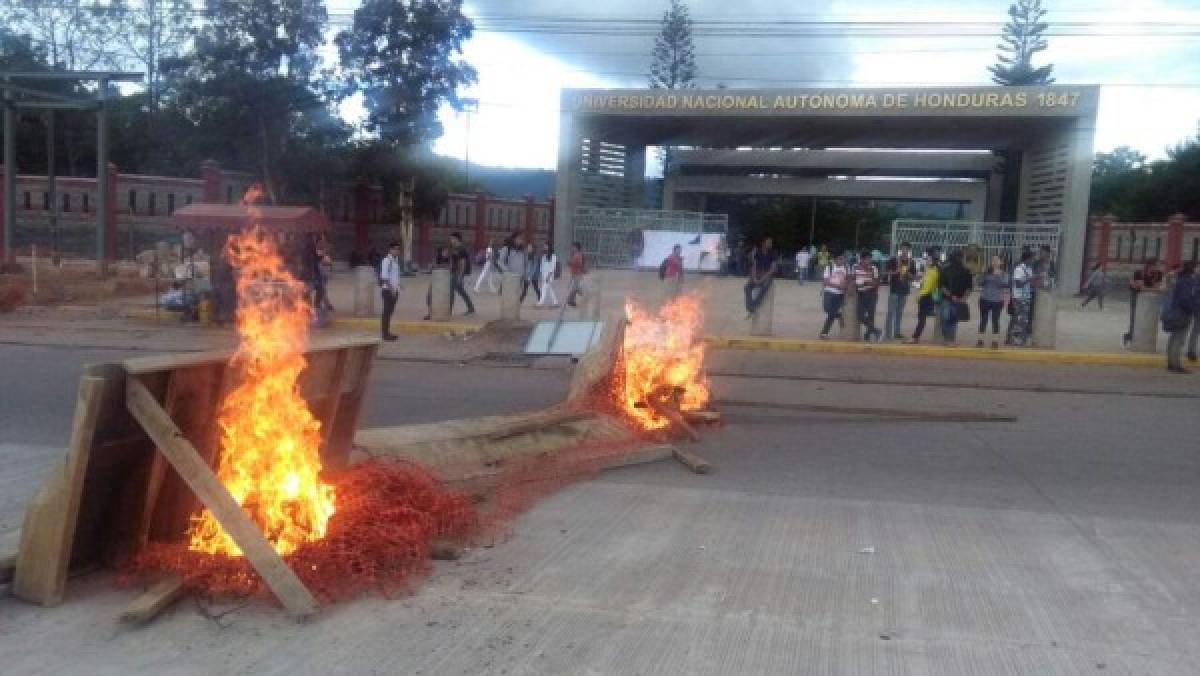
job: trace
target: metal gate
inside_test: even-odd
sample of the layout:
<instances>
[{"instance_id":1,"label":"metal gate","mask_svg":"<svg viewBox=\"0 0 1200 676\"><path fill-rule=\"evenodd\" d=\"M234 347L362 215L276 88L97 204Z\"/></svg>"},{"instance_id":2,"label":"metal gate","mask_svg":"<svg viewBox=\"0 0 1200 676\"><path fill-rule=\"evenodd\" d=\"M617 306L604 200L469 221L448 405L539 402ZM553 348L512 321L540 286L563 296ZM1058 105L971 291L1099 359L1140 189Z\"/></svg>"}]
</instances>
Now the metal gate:
<instances>
[{"instance_id":1,"label":"metal gate","mask_svg":"<svg viewBox=\"0 0 1200 676\"><path fill-rule=\"evenodd\" d=\"M592 265L613 268L631 268L635 266L642 249L642 232L646 230L661 230L699 234L704 233L728 233L728 215L697 212L585 207L578 207L575 212L574 235Z\"/></svg>"},{"instance_id":2,"label":"metal gate","mask_svg":"<svg viewBox=\"0 0 1200 676\"><path fill-rule=\"evenodd\" d=\"M1058 255L1062 226L1055 224L1027 224L899 219L893 222L891 239L893 254L901 242L910 242L917 255L935 246L947 252L975 245L981 249L985 261L998 255L1008 263L1018 260L1022 250L1027 247L1035 250L1046 245Z\"/></svg>"}]
</instances>

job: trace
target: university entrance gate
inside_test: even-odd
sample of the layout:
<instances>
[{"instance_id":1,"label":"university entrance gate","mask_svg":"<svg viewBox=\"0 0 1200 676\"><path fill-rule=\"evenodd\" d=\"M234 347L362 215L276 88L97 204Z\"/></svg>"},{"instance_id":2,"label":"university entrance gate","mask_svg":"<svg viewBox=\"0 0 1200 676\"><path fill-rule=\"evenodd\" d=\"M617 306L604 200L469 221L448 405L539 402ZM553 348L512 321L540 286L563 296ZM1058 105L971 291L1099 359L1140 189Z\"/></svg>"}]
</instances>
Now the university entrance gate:
<instances>
[{"instance_id":1,"label":"university entrance gate","mask_svg":"<svg viewBox=\"0 0 1200 676\"><path fill-rule=\"evenodd\" d=\"M650 146L783 151L957 150L994 151L1004 156L1004 180L987 180L982 187L989 203L1009 202L1011 220L1022 224L1057 226L1059 233L1060 279L1073 281L1082 275L1098 90L1095 86L1053 86L1045 87L735 90L565 90L562 95L555 228L560 257L573 240L578 208L643 208L646 149ZM788 180L792 190L821 190L837 181L821 180L818 170L797 178L786 168L746 174L738 191L772 193L771 181ZM878 171L860 167L863 179L884 182L894 178L882 160ZM938 179L939 168L935 152L929 158L930 173ZM921 199L923 181L911 181L913 198ZM865 196L870 185L855 186Z\"/></svg>"}]
</instances>

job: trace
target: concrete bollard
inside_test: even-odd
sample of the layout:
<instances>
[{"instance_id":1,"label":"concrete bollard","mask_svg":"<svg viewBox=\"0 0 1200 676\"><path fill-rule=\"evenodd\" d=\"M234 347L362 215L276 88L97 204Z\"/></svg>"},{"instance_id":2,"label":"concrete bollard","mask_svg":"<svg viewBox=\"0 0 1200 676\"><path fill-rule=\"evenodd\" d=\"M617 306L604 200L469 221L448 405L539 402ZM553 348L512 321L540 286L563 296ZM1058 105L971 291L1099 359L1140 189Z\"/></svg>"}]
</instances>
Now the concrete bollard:
<instances>
[{"instance_id":1,"label":"concrete bollard","mask_svg":"<svg viewBox=\"0 0 1200 676\"><path fill-rule=\"evenodd\" d=\"M1156 353L1160 324L1160 314L1163 301L1163 292L1151 289L1140 292L1138 296L1134 319L1134 331L1130 349L1134 352L1147 353Z\"/></svg>"},{"instance_id":2,"label":"concrete bollard","mask_svg":"<svg viewBox=\"0 0 1200 676\"><path fill-rule=\"evenodd\" d=\"M522 275L512 272L505 272L502 276L501 307L500 319L505 320L518 321L520 317L520 299L522 287Z\"/></svg>"},{"instance_id":3,"label":"concrete bollard","mask_svg":"<svg viewBox=\"0 0 1200 676\"><path fill-rule=\"evenodd\" d=\"M1044 349L1054 349L1056 342L1057 312L1057 299L1052 290L1039 290L1035 296L1033 311L1032 346Z\"/></svg>"},{"instance_id":4,"label":"concrete bollard","mask_svg":"<svg viewBox=\"0 0 1200 676\"><path fill-rule=\"evenodd\" d=\"M768 288L765 296L761 301L755 313L751 317L751 325L750 334L753 336L768 336L773 335L773 320L775 289L777 282L773 282Z\"/></svg>"},{"instance_id":5,"label":"concrete bollard","mask_svg":"<svg viewBox=\"0 0 1200 676\"><path fill-rule=\"evenodd\" d=\"M451 304L452 294L450 270L442 268L432 269L430 295L431 301L429 310L432 321L449 321L451 314Z\"/></svg>"},{"instance_id":6,"label":"concrete bollard","mask_svg":"<svg viewBox=\"0 0 1200 676\"><path fill-rule=\"evenodd\" d=\"M585 276L581 282L581 286L583 290L583 298L582 315L583 319L596 321L600 319L600 311L602 299L602 290L603 286L602 279L598 273L592 272Z\"/></svg>"},{"instance_id":7,"label":"concrete bollard","mask_svg":"<svg viewBox=\"0 0 1200 676\"><path fill-rule=\"evenodd\" d=\"M852 282L844 295L842 314L844 321L844 326L840 334L840 339L847 342L861 342L863 335L858 313L858 303L857 292Z\"/></svg>"},{"instance_id":8,"label":"concrete bollard","mask_svg":"<svg viewBox=\"0 0 1200 676\"><path fill-rule=\"evenodd\" d=\"M354 271L354 315L360 317L375 317L375 299L379 292L379 285L375 269L371 266L357 266Z\"/></svg>"}]
</instances>

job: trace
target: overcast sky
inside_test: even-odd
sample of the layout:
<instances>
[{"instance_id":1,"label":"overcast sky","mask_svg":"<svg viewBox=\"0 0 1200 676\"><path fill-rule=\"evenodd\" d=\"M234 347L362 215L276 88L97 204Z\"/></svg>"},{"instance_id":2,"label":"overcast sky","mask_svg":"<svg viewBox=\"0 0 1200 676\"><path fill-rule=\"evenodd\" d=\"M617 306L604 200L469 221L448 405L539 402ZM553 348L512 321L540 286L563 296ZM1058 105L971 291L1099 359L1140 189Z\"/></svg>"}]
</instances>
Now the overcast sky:
<instances>
[{"instance_id":1,"label":"overcast sky","mask_svg":"<svg viewBox=\"0 0 1200 676\"><path fill-rule=\"evenodd\" d=\"M516 24L527 28L530 16L596 20L605 26L613 18L659 19L667 0L473 0L466 6L481 28L465 48L467 59L479 70L479 83L466 94L482 101L471 121L470 152L472 161L490 165L552 168L556 164L559 91L568 87L645 87L653 36L587 35L486 30ZM1053 30L1065 21L1059 32L1084 32L1092 35L1052 37L1040 63L1053 62L1059 84L1104 84L1096 140L1097 151L1128 144L1155 158L1163 156L1165 148L1195 134L1200 116L1200 0L1045 0ZM827 38L696 35L700 86L753 87L990 84L986 67L995 61L996 36L936 37L925 35L901 38L866 36L860 28ZM954 21L1004 21L1009 0L690 0L693 20ZM446 133L434 146L439 153L462 157L467 143L466 118L448 109L442 115ZM938 31L960 33L973 29L958 27ZM983 25L976 32L994 29Z\"/></svg>"}]
</instances>

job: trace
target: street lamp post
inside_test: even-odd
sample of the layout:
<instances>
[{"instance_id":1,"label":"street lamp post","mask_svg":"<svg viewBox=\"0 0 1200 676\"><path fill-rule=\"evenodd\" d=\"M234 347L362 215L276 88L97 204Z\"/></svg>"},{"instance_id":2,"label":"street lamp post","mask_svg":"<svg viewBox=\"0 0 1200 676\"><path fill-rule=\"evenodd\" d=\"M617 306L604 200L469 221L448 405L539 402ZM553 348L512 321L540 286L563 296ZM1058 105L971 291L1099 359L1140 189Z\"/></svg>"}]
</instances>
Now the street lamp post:
<instances>
[{"instance_id":1,"label":"street lamp post","mask_svg":"<svg viewBox=\"0 0 1200 676\"><path fill-rule=\"evenodd\" d=\"M466 137L464 157L465 181L469 190L470 180L470 132L471 118L472 114L478 112L480 102L478 98L463 98L459 100L458 111L466 114Z\"/></svg>"}]
</instances>

